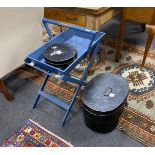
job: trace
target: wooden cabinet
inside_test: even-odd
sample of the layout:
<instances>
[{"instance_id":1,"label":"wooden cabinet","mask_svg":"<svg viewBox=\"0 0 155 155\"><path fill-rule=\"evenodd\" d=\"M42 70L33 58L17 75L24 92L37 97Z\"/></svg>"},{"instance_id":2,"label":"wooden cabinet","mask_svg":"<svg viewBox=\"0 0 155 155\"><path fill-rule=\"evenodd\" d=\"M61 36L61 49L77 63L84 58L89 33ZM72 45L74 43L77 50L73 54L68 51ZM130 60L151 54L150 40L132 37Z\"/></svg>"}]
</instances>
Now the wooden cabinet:
<instances>
[{"instance_id":1,"label":"wooden cabinet","mask_svg":"<svg viewBox=\"0 0 155 155\"><path fill-rule=\"evenodd\" d=\"M112 18L120 12L120 8L105 7L97 8L78 8L74 7L70 8L64 7L66 8L57 8L45 7L44 10L44 17L47 18L56 20L64 22L81 26L96 30L98 30L100 26Z\"/></svg>"},{"instance_id":2,"label":"wooden cabinet","mask_svg":"<svg viewBox=\"0 0 155 155\"><path fill-rule=\"evenodd\" d=\"M44 16L47 18L53 19L56 20L65 22L77 25L84 26L85 28L86 24L86 16L77 14L75 13L67 12L63 10L59 10L55 9L45 8Z\"/></svg>"},{"instance_id":3,"label":"wooden cabinet","mask_svg":"<svg viewBox=\"0 0 155 155\"><path fill-rule=\"evenodd\" d=\"M124 8L125 18L127 20L129 20L141 23L150 24L155 24L155 8L138 8L134 7L136 8Z\"/></svg>"}]
</instances>

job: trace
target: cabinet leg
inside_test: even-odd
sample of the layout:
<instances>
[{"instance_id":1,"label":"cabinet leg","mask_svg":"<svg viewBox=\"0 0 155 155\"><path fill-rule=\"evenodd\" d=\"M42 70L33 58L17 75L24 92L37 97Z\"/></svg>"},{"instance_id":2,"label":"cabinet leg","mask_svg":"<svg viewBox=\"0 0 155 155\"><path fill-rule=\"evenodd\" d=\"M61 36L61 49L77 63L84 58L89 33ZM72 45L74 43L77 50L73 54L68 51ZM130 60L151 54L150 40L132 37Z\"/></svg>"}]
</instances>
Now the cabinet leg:
<instances>
[{"instance_id":1,"label":"cabinet leg","mask_svg":"<svg viewBox=\"0 0 155 155\"><path fill-rule=\"evenodd\" d=\"M94 74L96 67L96 62L94 57L94 60L92 64L92 65L89 70L88 75L90 75ZM89 61L92 55L91 53L89 59Z\"/></svg>"},{"instance_id":2,"label":"cabinet leg","mask_svg":"<svg viewBox=\"0 0 155 155\"><path fill-rule=\"evenodd\" d=\"M121 54L120 54L117 56L116 54L115 58L115 62L119 62L120 57L121 59Z\"/></svg>"},{"instance_id":3,"label":"cabinet leg","mask_svg":"<svg viewBox=\"0 0 155 155\"><path fill-rule=\"evenodd\" d=\"M143 23L141 25L141 31L144 32L146 27L146 25L147 24Z\"/></svg>"},{"instance_id":4,"label":"cabinet leg","mask_svg":"<svg viewBox=\"0 0 155 155\"><path fill-rule=\"evenodd\" d=\"M95 17L94 16L93 23L93 29L97 31L99 31L100 23L100 19ZM96 64L95 57L92 65L89 70L88 75L90 75L94 74L94 73L96 69ZM91 58L92 54L90 54L89 59Z\"/></svg>"},{"instance_id":5,"label":"cabinet leg","mask_svg":"<svg viewBox=\"0 0 155 155\"><path fill-rule=\"evenodd\" d=\"M154 34L152 33L148 33L148 36L145 48L144 55L141 67L141 70L145 69L144 68L145 63L147 55L151 45L153 38Z\"/></svg>"},{"instance_id":6,"label":"cabinet leg","mask_svg":"<svg viewBox=\"0 0 155 155\"><path fill-rule=\"evenodd\" d=\"M118 46L116 50L115 61L115 62L119 62L119 60L121 56L121 49L124 35L125 21L125 10L123 10L123 11L120 23L119 30L118 42Z\"/></svg>"},{"instance_id":7,"label":"cabinet leg","mask_svg":"<svg viewBox=\"0 0 155 155\"><path fill-rule=\"evenodd\" d=\"M13 99L13 98L9 92L3 80L0 80L0 90L7 100L12 101Z\"/></svg>"}]
</instances>

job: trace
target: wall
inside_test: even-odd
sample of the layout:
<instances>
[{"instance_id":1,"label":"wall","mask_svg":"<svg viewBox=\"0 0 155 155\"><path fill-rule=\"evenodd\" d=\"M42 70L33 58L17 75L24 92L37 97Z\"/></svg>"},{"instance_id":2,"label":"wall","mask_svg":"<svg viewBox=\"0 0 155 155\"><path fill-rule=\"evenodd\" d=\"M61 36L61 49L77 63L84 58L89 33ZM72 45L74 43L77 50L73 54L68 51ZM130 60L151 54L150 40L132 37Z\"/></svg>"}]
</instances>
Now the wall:
<instances>
[{"instance_id":1,"label":"wall","mask_svg":"<svg viewBox=\"0 0 155 155\"><path fill-rule=\"evenodd\" d=\"M42 45L41 28L41 26L40 21L43 16L43 8L34 8L30 7L32 8L0 8L0 78L1 78L10 72L24 63L24 59L26 55L41 45Z\"/></svg>"}]
</instances>

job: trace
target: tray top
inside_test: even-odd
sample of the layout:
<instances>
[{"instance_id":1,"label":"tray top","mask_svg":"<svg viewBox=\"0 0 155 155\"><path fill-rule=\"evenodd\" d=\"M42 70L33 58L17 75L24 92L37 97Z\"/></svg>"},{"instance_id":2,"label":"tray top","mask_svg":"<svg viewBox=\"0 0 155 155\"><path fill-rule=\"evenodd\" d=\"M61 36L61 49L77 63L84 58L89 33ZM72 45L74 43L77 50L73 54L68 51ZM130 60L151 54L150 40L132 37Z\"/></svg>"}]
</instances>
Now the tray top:
<instances>
[{"instance_id":1,"label":"tray top","mask_svg":"<svg viewBox=\"0 0 155 155\"><path fill-rule=\"evenodd\" d=\"M103 37L106 34L103 32L97 32L93 42L89 51L88 52L88 48L92 38L92 34L89 34L81 31L75 30L68 28L70 29L67 29L53 38L48 42L43 45L28 55L25 61L27 64L32 66L33 67L37 68L41 68L47 72L52 72L56 74L61 74L59 75L67 74L77 66L75 65L78 65L82 59L94 49L98 43ZM75 48L77 52L77 59L74 60L67 68L63 69L58 68L53 66L46 63L44 59L44 50L48 47L57 43L69 44Z\"/></svg>"}]
</instances>

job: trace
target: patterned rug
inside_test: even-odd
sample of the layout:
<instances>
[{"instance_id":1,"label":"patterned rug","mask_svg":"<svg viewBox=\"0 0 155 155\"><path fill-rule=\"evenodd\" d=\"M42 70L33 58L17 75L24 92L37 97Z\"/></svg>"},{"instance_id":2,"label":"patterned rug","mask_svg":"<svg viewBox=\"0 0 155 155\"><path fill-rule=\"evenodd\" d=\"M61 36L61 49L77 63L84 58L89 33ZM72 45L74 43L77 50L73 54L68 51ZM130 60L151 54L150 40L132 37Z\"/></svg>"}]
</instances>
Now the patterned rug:
<instances>
[{"instance_id":1,"label":"patterned rug","mask_svg":"<svg viewBox=\"0 0 155 155\"><path fill-rule=\"evenodd\" d=\"M100 49L96 58L96 70L94 74L87 77L88 81L98 74L105 72L113 72L122 76L128 80L130 88L128 99L128 105L125 109L121 117L119 122L118 129L122 130L137 140L148 146L155 146L155 50L150 50L146 61L145 70L141 71L139 66L140 66L144 51L144 47L133 45L134 44L123 43L122 53L121 58L119 63L115 63L114 60L115 55L115 51L117 47L117 41L113 39L107 37L101 42ZM64 83L60 81L53 77L51 77L48 81L47 85L45 89L50 93L54 95L67 102L70 101L77 85L69 83ZM27 66L23 66L14 73L19 77L24 78L28 78L36 84L39 85L41 84L44 77L42 73ZM79 77L82 75L83 69L85 65L82 62L72 73L74 76ZM76 106L82 107L81 94L83 89L82 89L78 96L76 102Z\"/></svg>"},{"instance_id":2,"label":"patterned rug","mask_svg":"<svg viewBox=\"0 0 155 155\"><path fill-rule=\"evenodd\" d=\"M29 120L23 123L24 124L20 126L20 129L9 138L4 141L1 146L4 147L71 147L72 145L53 133L52 133L41 126L37 123L29 119Z\"/></svg>"}]
</instances>

